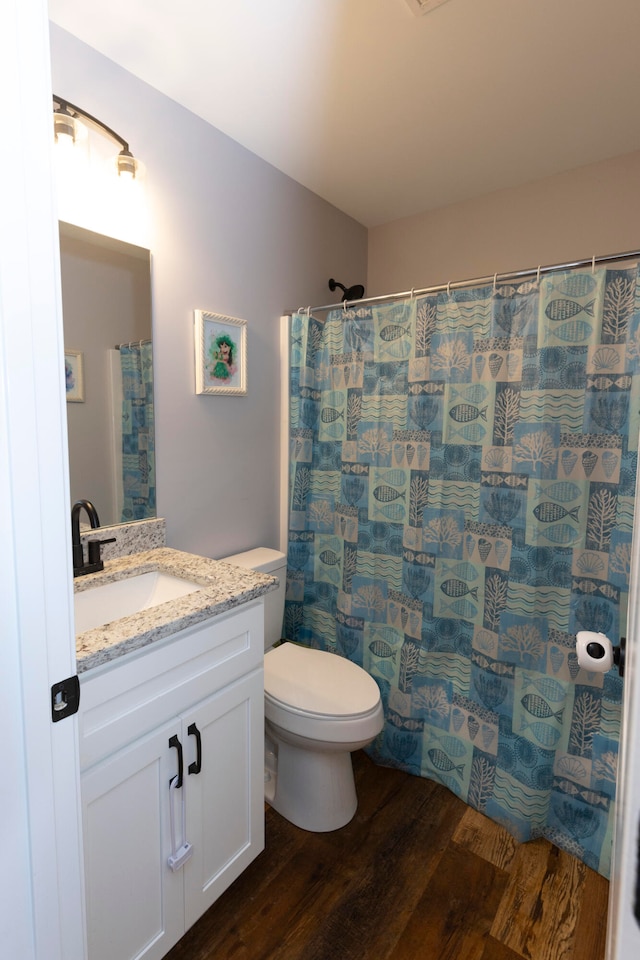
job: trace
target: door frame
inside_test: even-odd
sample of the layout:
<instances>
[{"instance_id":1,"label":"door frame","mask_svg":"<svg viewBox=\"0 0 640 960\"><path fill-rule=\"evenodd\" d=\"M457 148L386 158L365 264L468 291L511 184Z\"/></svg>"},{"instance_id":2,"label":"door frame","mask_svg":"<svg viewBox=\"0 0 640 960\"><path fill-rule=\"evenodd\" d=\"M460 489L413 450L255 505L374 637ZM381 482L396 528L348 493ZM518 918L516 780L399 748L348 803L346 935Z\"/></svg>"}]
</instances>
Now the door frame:
<instances>
[{"instance_id":1,"label":"door frame","mask_svg":"<svg viewBox=\"0 0 640 960\"><path fill-rule=\"evenodd\" d=\"M640 484L636 483L636 490L629 590L629 604L625 651L622 718L616 789L616 816L607 926L607 960L624 960L640 954L640 922L634 915L634 900L640 896L640 758L637 751L640 738L639 670L637 656L636 641L640 619L640 534L638 527L640 516Z\"/></svg>"},{"instance_id":2,"label":"door frame","mask_svg":"<svg viewBox=\"0 0 640 960\"><path fill-rule=\"evenodd\" d=\"M66 423L58 230L53 187L52 102L48 15L46 0L5 0L0 7L0 82L11 119L11 146L0 151L0 516L0 624L0 674L3 679L3 792L2 851L9 868L0 874L0 933L6 954L26 960L81 960L85 955L81 828L76 717L52 723L50 686L75 674Z\"/></svg>"}]
</instances>

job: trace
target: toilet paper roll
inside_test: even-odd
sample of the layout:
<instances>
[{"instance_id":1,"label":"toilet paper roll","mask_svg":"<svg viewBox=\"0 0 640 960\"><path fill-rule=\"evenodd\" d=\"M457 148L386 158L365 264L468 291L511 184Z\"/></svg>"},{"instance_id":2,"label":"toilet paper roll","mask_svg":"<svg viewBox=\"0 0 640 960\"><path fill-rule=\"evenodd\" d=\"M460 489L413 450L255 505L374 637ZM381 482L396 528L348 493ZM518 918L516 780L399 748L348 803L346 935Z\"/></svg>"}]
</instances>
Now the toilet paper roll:
<instances>
[{"instance_id":1,"label":"toilet paper roll","mask_svg":"<svg viewBox=\"0 0 640 960\"><path fill-rule=\"evenodd\" d=\"M576 636L576 649L578 662L580 667L591 672L607 672L612 668L614 660L613 655L613 646L607 635L590 631L579 631Z\"/></svg>"}]
</instances>

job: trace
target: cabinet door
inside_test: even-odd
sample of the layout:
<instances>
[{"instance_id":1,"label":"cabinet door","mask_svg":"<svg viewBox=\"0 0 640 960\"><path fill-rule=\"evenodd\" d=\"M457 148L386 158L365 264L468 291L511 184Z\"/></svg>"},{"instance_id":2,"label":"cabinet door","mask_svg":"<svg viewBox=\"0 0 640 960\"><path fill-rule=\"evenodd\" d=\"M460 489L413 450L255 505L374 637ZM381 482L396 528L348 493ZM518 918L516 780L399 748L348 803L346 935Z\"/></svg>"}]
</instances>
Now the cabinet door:
<instances>
[{"instance_id":1,"label":"cabinet door","mask_svg":"<svg viewBox=\"0 0 640 960\"><path fill-rule=\"evenodd\" d=\"M185 926L187 930L264 848L264 728L263 673L261 669L236 682L204 701L183 717L183 740L185 744L185 782L187 802L187 835L194 848L192 857L184 868L185 892ZM198 737L201 743L201 767L196 771Z\"/></svg>"},{"instance_id":2,"label":"cabinet door","mask_svg":"<svg viewBox=\"0 0 640 960\"><path fill-rule=\"evenodd\" d=\"M87 771L82 776L82 795L89 960L159 960L182 935L184 927L182 870L173 874L166 863L170 848L169 783L178 770L177 751L169 747L169 737L180 732L179 720L166 724ZM180 823L179 804L176 800L176 821Z\"/></svg>"}]
</instances>

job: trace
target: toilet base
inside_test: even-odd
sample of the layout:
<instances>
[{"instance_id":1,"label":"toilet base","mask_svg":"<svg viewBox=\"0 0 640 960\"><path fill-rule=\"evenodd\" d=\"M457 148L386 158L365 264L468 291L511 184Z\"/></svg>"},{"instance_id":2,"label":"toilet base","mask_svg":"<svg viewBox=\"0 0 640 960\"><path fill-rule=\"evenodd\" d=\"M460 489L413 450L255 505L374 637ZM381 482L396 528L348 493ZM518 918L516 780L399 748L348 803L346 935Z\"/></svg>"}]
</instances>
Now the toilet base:
<instances>
[{"instance_id":1,"label":"toilet base","mask_svg":"<svg viewBox=\"0 0 640 960\"><path fill-rule=\"evenodd\" d=\"M357 799L350 751L325 752L306 749L278 740L277 747L277 771L275 775L275 791L270 799L271 790L265 791L267 802L279 813L296 826L311 832L329 832L345 826L353 817L357 808Z\"/></svg>"}]
</instances>

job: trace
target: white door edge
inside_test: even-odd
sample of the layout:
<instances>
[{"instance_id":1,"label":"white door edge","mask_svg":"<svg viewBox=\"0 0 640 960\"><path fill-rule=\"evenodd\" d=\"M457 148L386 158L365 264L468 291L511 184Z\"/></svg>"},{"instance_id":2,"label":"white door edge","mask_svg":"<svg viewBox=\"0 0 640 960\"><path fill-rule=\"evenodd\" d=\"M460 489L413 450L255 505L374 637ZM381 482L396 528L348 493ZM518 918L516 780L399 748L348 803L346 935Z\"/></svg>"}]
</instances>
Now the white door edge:
<instances>
[{"instance_id":1,"label":"white door edge","mask_svg":"<svg viewBox=\"0 0 640 960\"><path fill-rule=\"evenodd\" d=\"M616 791L616 818L609 900L606 960L623 960L640 955L640 926L634 915L633 908L637 885L640 881L638 876L640 852L638 834L640 827L640 757L637 752L640 739L639 675L636 648L640 615L640 534L637 529L640 516L640 485L636 484L634 532L632 543L624 676L622 721Z\"/></svg>"},{"instance_id":2,"label":"white door edge","mask_svg":"<svg viewBox=\"0 0 640 960\"><path fill-rule=\"evenodd\" d=\"M72 614L67 453L57 219L53 199L51 93L47 7L45 0L7 0L0 6L0 81L10 114L10 141L0 153L0 501L0 673L2 677L3 755L3 854L5 869L0 872L0 931L3 953L23 960L82 960L85 953L76 718L51 723L50 685L75 673Z\"/></svg>"}]
</instances>

